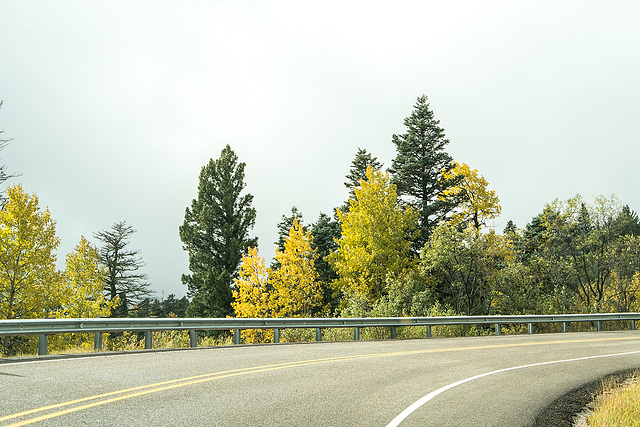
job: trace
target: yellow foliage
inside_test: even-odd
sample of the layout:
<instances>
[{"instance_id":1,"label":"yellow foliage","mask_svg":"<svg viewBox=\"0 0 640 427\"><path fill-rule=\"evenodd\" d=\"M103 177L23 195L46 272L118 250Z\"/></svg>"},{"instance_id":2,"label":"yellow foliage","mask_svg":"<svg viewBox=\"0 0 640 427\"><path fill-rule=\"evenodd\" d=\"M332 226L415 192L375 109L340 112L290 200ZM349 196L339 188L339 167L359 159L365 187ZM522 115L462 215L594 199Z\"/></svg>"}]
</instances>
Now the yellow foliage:
<instances>
[{"instance_id":1,"label":"yellow foliage","mask_svg":"<svg viewBox=\"0 0 640 427\"><path fill-rule=\"evenodd\" d=\"M237 317L257 318L274 317L310 317L322 304L322 295L314 265L317 256L315 250L311 248L312 237L310 232L305 233L301 225L295 220L284 243L284 251L276 251L275 258L281 266L275 270L266 267L264 258L259 256L256 248L251 248L243 258L238 278L235 283L232 306ZM273 330L244 330L241 335L246 342L260 342L271 341L273 337Z\"/></svg>"},{"instance_id":2,"label":"yellow foliage","mask_svg":"<svg viewBox=\"0 0 640 427\"><path fill-rule=\"evenodd\" d=\"M619 275L615 270L611 274L611 281L605 284L604 291L604 298L598 311L611 312L636 312L640 310L640 272L636 271L632 277L627 277Z\"/></svg>"},{"instance_id":3,"label":"yellow foliage","mask_svg":"<svg viewBox=\"0 0 640 427\"><path fill-rule=\"evenodd\" d=\"M72 253L68 254L66 258L66 268L63 276L64 280L63 289L64 297L59 308L56 313L56 317L85 318L108 316L111 310L120 301L106 301L103 295L103 290L105 285L106 271L104 267L100 265L98 249L90 244L91 243L82 236L80 241Z\"/></svg>"},{"instance_id":4,"label":"yellow foliage","mask_svg":"<svg viewBox=\"0 0 640 427\"><path fill-rule=\"evenodd\" d=\"M494 190L488 190L488 183L484 177L478 173L477 169L471 170L469 166L464 163L460 164L453 162L454 166L451 170L443 174L443 179L448 180L452 180L461 176L463 177L459 184L446 190L439 196L441 200L452 198L462 198L463 202L459 206L459 211L454 214L451 219L452 224L455 225L465 222L470 223L477 229L484 225L488 219L494 219L500 215L501 211L501 207L499 199Z\"/></svg>"},{"instance_id":5,"label":"yellow foliage","mask_svg":"<svg viewBox=\"0 0 640 427\"><path fill-rule=\"evenodd\" d=\"M0 210L0 318L5 319L45 317L50 310L58 306L61 296L59 287L60 276L55 267L56 257L54 252L60 242L55 233L55 222L46 208L43 212L39 207L37 195L27 195L19 184L7 189L8 201L3 210Z\"/></svg>"},{"instance_id":6,"label":"yellow foliage","mask_svg":"<svg viewBox=\"0 0 640 427\"><path fill-rule=\"evenodd\" d=\"M235 282L236 289L233 292L234 301L231 303L237 317L258 318L271 317L270 304L270 293L268 287L268 279L269 269L265 266L265 262L264 258L259 256L257 248L249 248L248 253L243 256L238 278ZM242 337L248 342L259 342L270 341L272 338L272 330L242 330Z\"/></svg>"},{"instance_id":7,"label":"yellow foliage","mask_svg":"<svg viewBox=\"0 0 640 427\"><path fill-rule=\"evenodd\" d=\"M416 232L417 214L410 206L405 209L398 203L396 188L390 181L388 173L376 171L369 167L366 173L367 179L360 182L361 186L355 189L355 199L349 199L350 207L348 212L337 211L342 228L342 237L337 241L339 249L326 258L338 274L339 278L335 283L338 288L374 301L387 293L386 275L391 274L398 276L414 262L410 254L412 238Z\"/></svg>"},{"instance_id":8,"label":"yellow foliage","mask_svg":"<svg viewBox=\"0 0 640 427\"><path fill-rule=\"evenodd\" d=\"M274 317L310 317L316 309L322 305L322 291L317 281L318 275L315 269L314 263L317 256L316 250L311 247L312 237L310 232L305 232L299 222L295 219L287 238L284 244L285 248L283 252L276 250L275 259L280 263L280 268L270 272L269 282L273 288L271 306Z\"/></svg>"},{"instance_id":9,"label":"yellow foliage","mask_svg":"<svg viewBox=\"0 0 640 427\"><path fill-rule=\"evenodd\" d=\"M91 318L108 316L112 308L119 303L119 299L108 301L103 296L106 273L105 269L100 265L98 251L89 241L83 237L73 251L66 256L66 268L64 272L60 290L61 297L59 307L53 314L58 318ZM90 350L93 348L93 334L72 333L74 334L53 335L48 343L53 351L62 351L74 347Z\"/></svg>"}]
</instances>

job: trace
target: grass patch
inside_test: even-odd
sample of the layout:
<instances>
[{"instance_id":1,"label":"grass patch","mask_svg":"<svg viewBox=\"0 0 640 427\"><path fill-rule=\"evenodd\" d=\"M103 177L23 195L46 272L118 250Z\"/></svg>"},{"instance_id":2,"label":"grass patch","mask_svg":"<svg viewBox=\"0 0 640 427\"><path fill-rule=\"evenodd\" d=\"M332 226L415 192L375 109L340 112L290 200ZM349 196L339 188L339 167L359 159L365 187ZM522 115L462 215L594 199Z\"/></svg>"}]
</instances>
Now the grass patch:
<instances>
[{"instance_id":1,"label":"grass patch","mask_svg":"<svg viewBox=\"0 0 640 427\"><path fill-rule=\"evenodd\" d=\"M621 384L603 384L603 392L596 400L594 409L592 413L587 419L587 425L595 427L621 427L640 426L640 375L637 371L629 380Z\"/></svg>"}]
</instances>

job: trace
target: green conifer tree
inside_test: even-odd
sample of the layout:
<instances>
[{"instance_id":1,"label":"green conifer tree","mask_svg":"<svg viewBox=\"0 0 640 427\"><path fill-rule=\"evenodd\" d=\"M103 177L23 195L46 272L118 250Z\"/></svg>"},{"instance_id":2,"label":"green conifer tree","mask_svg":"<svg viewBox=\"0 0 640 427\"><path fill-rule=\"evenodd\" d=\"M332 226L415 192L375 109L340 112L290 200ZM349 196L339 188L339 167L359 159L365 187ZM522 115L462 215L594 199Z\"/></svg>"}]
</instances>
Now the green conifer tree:
<instances>
[{"instance_id":1,"label":"green conifer tree","mask_svg":"<svg viewBox=\"0 0 640 427\"><path fill-rule=\"evenodd\" d=\"M393 175L392 182L396 185L399 196L406 196L408 201L419 213L419 225L421 234L414 246L421 248L427 240L435 226L448 215L457 204L455 199L437 197L449 188L457 184L460 179L444 180L443 175L453 167L452 157L445 151L445 147L449 142L430 108L425 95L418 98L413 111L409 117L405 118L404 123L407 129L406 133L398 135L393 134L392 140L396 147L397 154L389 171Z\"/></svg>"},{"instance_id":2,"label":"green conifer tree","mask_svg":"<svg viewBox=\"0 0 640 427\"><path fill-rule=\"evenodd\" d=\"M212 160L202 168L199 179L198 196L186 210L183 224L179 229L183 247L189 254L189 267L192 274L182 276L182 282L188 286L188 293L192 300L187 311L187 316L216 317L225 317L232 314L232 282L237 275L242 256L251 247L257 246L257 238L249 238L249 231L255 225L256 211L251 205L253 198L251 194L242 194L245 187L244 178L245 163L238 163L238 158L228 144L217 160Z\"/></svg>"}]
</instances>

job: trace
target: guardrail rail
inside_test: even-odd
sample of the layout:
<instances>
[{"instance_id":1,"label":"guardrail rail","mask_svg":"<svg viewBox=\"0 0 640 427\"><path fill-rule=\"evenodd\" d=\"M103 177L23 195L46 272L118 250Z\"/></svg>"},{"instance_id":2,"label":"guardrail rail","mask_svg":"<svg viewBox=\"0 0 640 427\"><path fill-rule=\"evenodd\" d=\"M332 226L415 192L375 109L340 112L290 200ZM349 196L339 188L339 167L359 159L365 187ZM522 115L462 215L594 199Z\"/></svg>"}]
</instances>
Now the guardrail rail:
<instances>
[{"instance_id":1,"label":"guardrail rail","mask_svg":"<svg viewBox=\"0 0 640 427\"><path fill-rule=\"evenodd\" d=\"M562 331L566 332L568 323L581 322L595 322L597 331L601 330L601 322L616 321L629 321L631 330L636 330L636 322L640 317L640 313L606 313L598 314L483 316L419 317L359 318L85 318L0 320L0 336L38 335L38 355L47 355L47 335L74 333L94 333L94 348L98 351L102 349L102 334L117 332L145 332L145 349L153 348L152 331L189 331L191 347L197 347L197 338L196 331L219 330L232 330L234 334L234 344L240 344L240 331L246 329L272 329L274 333L274 343L280 343L280 330L290 328L316 328L316 341L322 341L322 329L331 328L352 328L354 332L354 340L359 340L360 328L373 327L391 327L391 339L397 338L396 327L419 326L426 326L425 337L431 338L431 327L445 325L494 325L496 335L500 335L500 324L528 324L528 333L533 335L533 323L562 323Z\"/></svg>"}]
</instances>

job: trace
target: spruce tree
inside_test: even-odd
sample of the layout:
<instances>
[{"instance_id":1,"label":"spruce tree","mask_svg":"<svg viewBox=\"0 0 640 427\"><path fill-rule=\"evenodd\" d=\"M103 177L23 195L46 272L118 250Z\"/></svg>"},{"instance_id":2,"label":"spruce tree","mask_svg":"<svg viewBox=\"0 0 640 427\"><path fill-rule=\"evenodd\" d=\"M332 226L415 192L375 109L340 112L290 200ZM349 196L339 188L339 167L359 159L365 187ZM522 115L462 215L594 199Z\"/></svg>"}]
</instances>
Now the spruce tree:
<instances>
[{"instance_id":1,"label":"spruce tree","mask_svg":"<svg viewBox=\"0 0 640 427\"><path fill-rule=\"evenodd\" d=\"M354 197L354 188L361 185L359 180L366 179L366 175L367 167L371 166L376 171L381 169L383 165L365 149L358 148L358 150L349 170L349 174L345 176L347 180L344 184L350 191L351 197Z\"/></svg>"},{"instance_id":2,"label":"spruce tree","mask_svg":"<svg viewBox=\"0 0 640 427\"><path fill-rule=\"evenodd\" d=\"M290 230L296 220L301 226L303 223L303 215L301 211L294 205L291 209L291 216L282 215L281 220L277 225L278 233L278 240L274 243L279 251L284 251L285 247L285 242L289 235ZM306 227L304 227L304 231L306 231ZM274 265L278 265L276 261Z\"/></svg>"},{"instance_id":3,"label":"spruce tree","mask_svg":"<svg viewBox=\"0 0 640 427\"><path fill-rule=\"evenodd\" d=\"M336 309L339 303L339 293L333 288L332 283L338 278L337 274L325 258L339 247L336 241L340 239L342 232L340 222L324 213L320 213L318 220L309 227L313 238L311 245L313 249L317 252L318 256L315 260L315 268L318 274L318 279L323 295L323 307L329 306L332 310Z\"/></svg>"},{"instance_id":4,"label":"spruce tree","mask_svg":"<svg viewBox=\"0 0 640 427\"><path fill-rule=\"evenodd\" d=\"M225 317L232 314L232 283L238 272L243 253L247 252L248 248L257 246L257 238L249 238L249 231L255 225L256 211L251 205L253 198L251 194L242 194L245 187L244 178L245 163L238 163L238 158L228 144L217 160L212 160L202 168L199 179L198 196L186 210L183 224L179 229L180 237L184 248L189 254L189 267L192 274L182 276L182 282L188 286L188 294L192 299L186 315L200 317Z\"/></svg>"},{"instance_id":5,"label":"spruce tree","mask_svg":"<svg viewBox=\"0 0 640 427\"><path fill-rule=\"evenodd\" d=\"M445 137L444 129L439 126L439 121L434 118L434 114L427 101L427 97L423 95L417 99L413 113L403 121L407 129L405 134L393 135L392 140L396 148L397 154L388 172L393 173L392 181L397 187L398 195L407 197L407 201L419 212L419 225L421 234L414 246L421 248L428 239L431 232L439 222L445 218L457 204L455 200L438 197L446 190L456 184L460 178L450 180L444 179L443 175L453 167L452 157L445 151L445 146L450 142Z\"/></svg>"}]
</instances>

